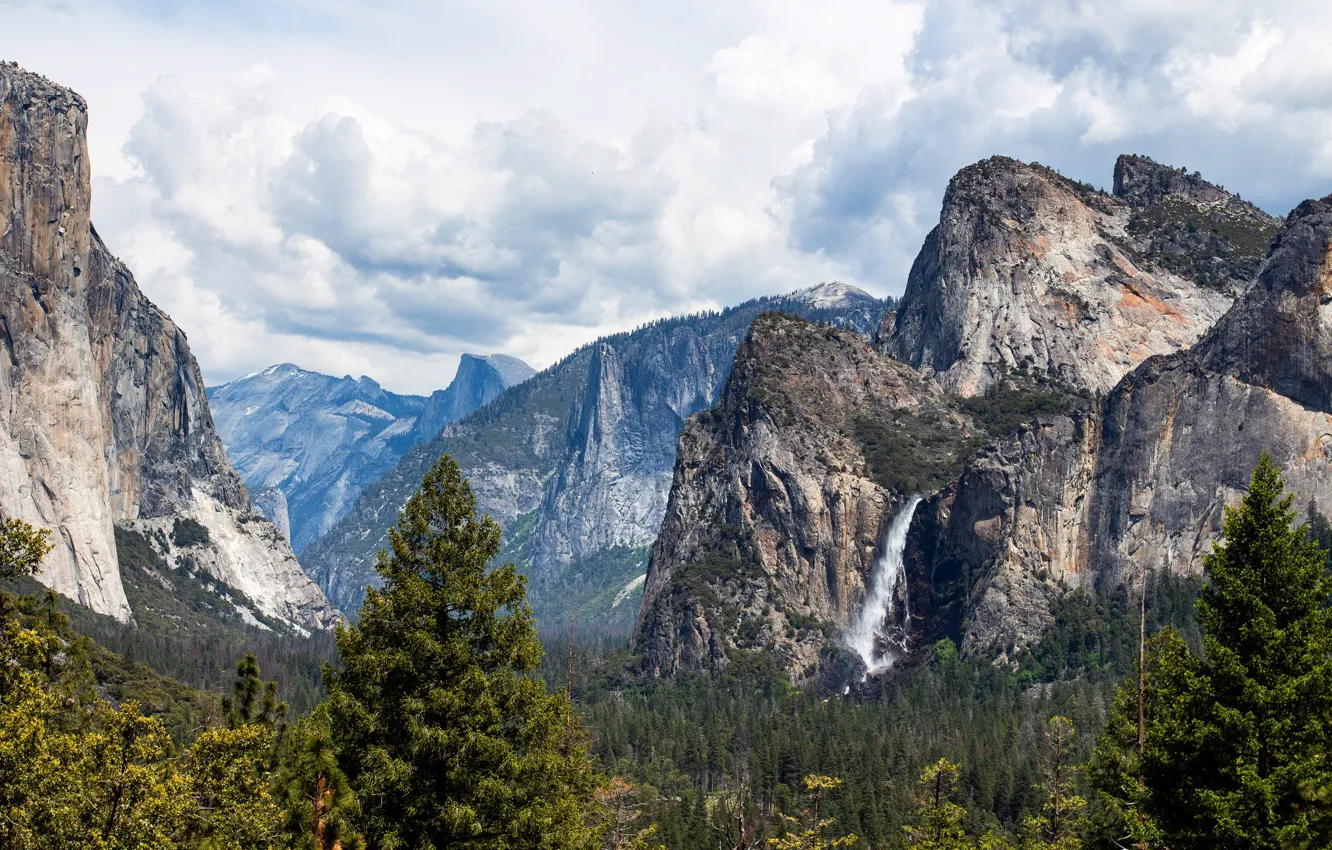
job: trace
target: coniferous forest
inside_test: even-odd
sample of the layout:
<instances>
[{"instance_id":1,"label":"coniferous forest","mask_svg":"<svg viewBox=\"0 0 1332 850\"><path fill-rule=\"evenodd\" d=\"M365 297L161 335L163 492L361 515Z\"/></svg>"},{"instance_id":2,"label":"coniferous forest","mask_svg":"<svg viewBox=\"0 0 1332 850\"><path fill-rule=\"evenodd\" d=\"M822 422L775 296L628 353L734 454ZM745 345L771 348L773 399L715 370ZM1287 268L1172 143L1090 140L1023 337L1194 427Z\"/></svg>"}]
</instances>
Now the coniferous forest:
<instances>
[{"instance_id":1,"label":"coniferous forest","mask_svg":"<svg viewBox=\"0 0 1332 850\"><path fill-rule=\"evenodd\" d=\"M796 688L762 652L742 656L719 672L653 681L619 638L574 632L537 637L522 578L511 566L493 566L502 531L482 515L456 464L445 456L403 510L377 565L384 585L370 592L358 623L340 628L315 690L318 696L293 707L253 653L241 655L223 695L198 676L186 685L103 646L78 629L55 594L22 593L50 546L49 536L18 520L4 520L0 570L11 588L0 601L0 848L775 848L1317 848L1332 843L1332 585L1327 577L1327 523L1311 505L1305 526L1273 463L1264 455L1241 502L1226 510L1223 539L1206 559L1204 581L1155 573L1142 592L1066 593L1040 645L1010 666L969 658L944 639L852 695ZM180 659L145 659L179 673Z\"/></svg>"}]
</instances>

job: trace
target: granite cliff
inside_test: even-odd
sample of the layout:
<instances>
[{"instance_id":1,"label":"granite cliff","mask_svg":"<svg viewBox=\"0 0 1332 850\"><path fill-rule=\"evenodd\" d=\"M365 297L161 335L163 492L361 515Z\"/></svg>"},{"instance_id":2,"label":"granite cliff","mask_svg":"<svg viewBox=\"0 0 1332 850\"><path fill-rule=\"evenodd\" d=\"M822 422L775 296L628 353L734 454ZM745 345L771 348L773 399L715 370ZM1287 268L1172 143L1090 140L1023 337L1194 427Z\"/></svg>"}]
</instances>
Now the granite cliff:
<instances>
[{"instance_id":1,"label":"granite cliff","mask_svg":"<svg viewBox=\"0 0 1332 850\"><path fill-rule=\"evenodd\" d=\"M456 421L535 373L517 357L463 355L451 385L426 397L388 392L371 378L331 377L284 363L208 390L209 405L228 456L266 515L281 528L286 522L286 532L297 553L346 514L363 488L385 474L412 446L432 439L444 425Z\"/></svg>"},{"instance_id":2,"label":"granite cliff","mask_svg":"<svg viewBox=\"0 0 1332 850\"><path fill-rule=\"evenodd\" d=\"M1286 472L1288 485L1303 503L1332 504L1330 487L1332 337L1325 311L1332 219L1327 201L1304 203L1291 213L1252 284L1200 342L1180 352L1149 358L1083 415L1041 420L1000 446L973 459L956 486L930 500L912 557L919 566L968 575L955 592L953 628L969 649L1003 652L1031 644L1050 623L1049 601L1072 586L1093 589L1140 582L1145 570L1167 569L1179 574L1197 574L1220 529L1224 506L1239 499L1261 452L1269 451Z\"/></svg>"},{"instance_id":3,"label":"granite cliff","mask_svg":"<svg viewBox=\"0 0 1332 850\"><path fill-rule=\"evenodd\" d=\"M1136 156L1119 158L1112 197L1037 167L996 158L966 169L950 184L939 226L928 237L897 313L882 319L873 349L846 356L844 342L757 321L719 406L692 418L683 432L667 514L653 552L634 643L658 674L727 663L740 653L764 647L801 680L832 671L847 681L848 627L862 606L890 524L912 493L924 495L905 532L898 594L911 611L878 624L878 632L907 647L949 636L970 652L1004 659L1032 644L1052 622L1051 602L1072 588L1108 589L1154 568L1196 573L1219 528L1223 505L1236 500L1261 450L1272 451L1299 497L1328 503L1332 341L1327 312L1332 226L1327 201L1301 205L1284 224L1197 177ZM928 427L903 414L913 402L933 410Z\"/></svg>"},{"instance_id":4,"label":"granite cliff","mask_svg":"<svg viewBox=\"0 0 1332 850\"><path fill-rule=\"evenodd\" d=\"M120 578L114 530L119 525L145 533L170 563L218 580L241 592L258 612L302 628L328 626L337 612L304 574L278 529L254 512L248 494L227 460L212 423L202 380L183 331L142 295L129 271L104 246L89 220L91 193L86 137L87 106L78 95L7 63L0 68L0 510L54 531L56 545L39 578L54 589L97 612L127 620L133 617ZM170 533L184 519L206 529L207 543L173 548Z\"/></svg>"},{"instance_id":5,"label":"granite cliff","mask_svg":"<svg viewBox=\"0 0 1332 850\"><path fill-rule=\"evenodd\" d=\"M914 369L878 354L858 335L772 312L754 321L717 406L691 418L681 434L669 502L652 554L634 642L657 676L723 663L739 652L761 650L776 654L782 666L798 678L807 678L835 652L836 640L858 613L886 526L917 489L950 477L964 460L982 429L952 408L940 387Z\"/></svg>"},{"instance_id":6,"label":"granite cliff","mask_svg":"<svg viewBox=\"0 0 1332 850\"><path fill-rule=\"evenodd\" d=\"M1251 276L1280 222L1206 182L1141 157L1121 157L1115 168L1114 195L1102 193L1042 167L996 156L960 171L947 186L940 218L914 263L892 325L879 331L885 351L935 377L947 390L966 396L980 394L1009 370L1044 372L1071 386L1104 393L1149 355L1170 353L1193 343L1217 320Z\"/></svg>"},{"instance_id":7,"label":"granite cliff","mask_svg":"<svg viewBox=\"0 0 1332 850\"><path fill-rule=\"evenodd\" d=\"M688 416L715 403L750 322L765 309L785 309L870 335L886 305L862 292L840 284L824 284L789 296L753 301L724 311L665 320L596 341L441 431L434 439L409 451L392 471L364 490L350 513L304 551L301 562L344 611L356 611L366 586L375 580L372 561L399 509L429 466L446 451L459 461L481 503L506 529L505 559L517 562L530 578L530 594L541 623L557 623L580 611L580 622L629 625L637 608L648 547L656 536L670 486L677 437Z\"/></svg>"}]
</instances>

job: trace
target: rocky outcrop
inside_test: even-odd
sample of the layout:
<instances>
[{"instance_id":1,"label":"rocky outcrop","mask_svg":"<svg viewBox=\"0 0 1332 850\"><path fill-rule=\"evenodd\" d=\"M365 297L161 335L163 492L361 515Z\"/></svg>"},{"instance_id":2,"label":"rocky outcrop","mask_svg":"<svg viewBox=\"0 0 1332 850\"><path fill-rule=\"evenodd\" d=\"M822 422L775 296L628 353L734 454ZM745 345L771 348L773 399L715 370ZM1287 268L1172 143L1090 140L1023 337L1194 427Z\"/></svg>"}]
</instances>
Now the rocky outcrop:
<instances>
[{"instance_id":1,"label":"rocky outcrop","mask_svg":"<svg viewBox=\"0 0 1332 850\"><path fill-rule=\"evenodd\" d=\"M519 359L498 355L486 357L464 354L450 387L428 397L396 394L385 390L371 378L333 378L285 363L208 390L210 405L228 456L251 492L277 491L282 493L290 520L289 540L298 552L345 515L363 488L390 470L409 448L432 439L444 425L456 421L535 372Z\"/></svg>"},{"instance_id":2,"label":"rocky outcrop","mask_svg":"<svg viewBox=\"0 0 1332 850\"><path fill-rule=\"evenodd\" d=\"M940 224L928 237L897 312L881 317L875 347L908 358L942 386L863 347L851 358L843 345L757 322L718 407L691 420L682 437L666 520L656 541L635 641L659 674L726 663L737 651L767 648L800 678L844 664L848 609L864 597L866 539L872 549L904 495L925 493L906 534L901 600L910 602L910 621L879 623L882 635L907 631L906 644L952 636L969 653L1005 659L1033 644L1053 622L1051 603L1072 588L1111 588L1152 568L1195 573L1219 530L1223 506L1238 499L1261 450L1272 451L1300 499L1330 503L1332 311L1329 202L1301 205L1272 243L1277 221L1205 181L1138 157L1122 157L1111 197L1034 166L994 159L962 171L950 186ZM909 403L884 375L913 384L916 401L937 411L929 429L899 412ZM1275 245L1256 280L1223 315L1269 243ZM877 509L854 496L865 486L877 487ZM865 410L889 426L877 434L866 425ZM951 459L929 451L952 441ZM837 533L860 522L869 534ZM913 431L930 436L904 446ZM848 469L863 483L844 482Z\"/></svg>"},{"instance_id":3,"label":"rocky outcrop","mask_svg":"<svg viewBox=\"0 0 1332 850\"><path fill-rule=\"evenodd\" d=\"M644 550L655 537L666 505L677 439L687 417L716 403L738 347L753 319L764 310L783 309L871 333L885 304L851 287L823 285L787 297L761 299L716 313L661 320L630 333L612 335L583 348L455 424L446 426L436 439L409 452L392 471L365 490L350 513L301 555L307 569L346 612L357 609L366 585L376 580L372 560L402 505L429 466L446 451L458 460L484 508L507 529L504 558L515 561L530 575L530 596L541 622L552 624L580 610L579 622L591 625L612 617L624 622L636 607ZM633 585L633 597L614 602L620 590Z\"/></svg>"},{"instance_id":4,"label":"rocky outcrop","mask_svg":"<svg viewBox=\"0 0 1332 850\"><path fill-rule=\"evenodd\" d=\"M1040 416L972 456L960 478L922 504L906 557L916 596L932 614L918 625L929 636L959 638L965 651L1004 651L1029 644L1053 623L1049 602L1070 588L1094 586L1088 513L1100 442L1100 409L1092 408L1061 416Z\"/></svg>"},{"instance_id":5,"label":"rocky outcrop","mask_svg":"<svg viewBox=\"0 0 1332 850\"><path fill-rule=\"evenodd\" d=\"M966 573L952 597L958 613L952 626L971 651L1000 652L1034 643L1050 621L1048 600L1071 587L1106 588L1140 580L1148 569L1197 574L1220 531L1225 506L1239 501L1262 451L1269 451L1285 471L1288 487L1304 503L1332 504L1332 316L1324 306L1332 300L1332 201L1305 202L1292 213L1256 279L1219 322L1191 349L1146 360L1084 417L1047 423L972 461L952 496L938 498L938 522L918 539L913 559L949 573Z\"/></svg>"},{"instance_id":6,"label":"rocky outcrop","mask_svg":"<svg viewBox=\"0 0 1332 850\"><path fill-rule=\"evenodd\" d=\"M1256 207L1204 180L1200 174L1161 165L1146 157L1126 155L1117 159L1114 171L1113 195L1130 207L1126 228L1135 259L1167 270L1202 285L1233 296L1242 291L1255 274L1281 222Z\"/></svg>"},{"instance_id":7,"label":"rocky outcrop","mask_svg":"<svg viewBox=\"0 0 1332 850\"><path fill-rule=\"evenodd\" d=\"M1223 509L1242 493L1261 452L1268 450L1285 472L1289 489L1305 504L1311 499L1324 506L1332 503L1332 307L1332 199L1303 202L1289 217L1256 280L1212 331L1190 351L1151 360L1129 377L1106 399L1102 440L1089 531L1096 542L1093 565L1101 581L1114 582L1145 569L1167 568L1179 572L1196 572L1220 529Z\"/></svg>"},{"instance_id":8,"label":"rocky outcrop","mask_svg":"<svg viewBox=\"0 0 1332 850\"><path fill-rule=\"evenodd\" d=\"M284 492L276 487L270 487L254 493L253 500L255 509L267 519L272 522L285 539L291 541L291 530L289 509Z\"/></svg>"},{"instance_id":9,"label":"rocky outcrop","mask_svg":"<svg viewBox=\"0 0 1332 850\"><path fill-rule=\"evenodd\" d=\"M324 596L306 577L274 526L254 514L247 493L228 462L213 427L200 374L183 332L140 293L129 272L104 246L89 221L90 187L86 145L86 105L77 95L12 65L0 65L0 370L0 510L54 530L57 544L38 578L90 609L127 621L132 615L120 580L113 525L159 528L185 516L207 527L214 545L199 557L210 574L247 594L262 612L301 627L325 627L337 615Z\"/></svg>"},{"instance_id":10,"label":"rocky outcrop","mask_svg":"<svg viewBox=\"0 0 1332 850\"><path fill-rule=\"evenodd\" d=\"M1186 177L1143 158L1122 158L1116 168L1116 195L1105 195L1043 167L996 156L960 171L948 185L939 219L914 263L885 348L896 357L935 376L946 389L964 396L978 395L1011 370L1039 371L1075 388L1104 393L1150 355L1170 353L1193 343L1220 317L1264 253L1278 222L1198 178ZM1198 235L1199 221L1220 235Z\"/></svg>"},{"instance_id":11,"label":"rocky outcrop","mask_svg":"<svg viewBox=\"0 0 1332 850\"><path fill-rule=\"evenodd\" d=\"M783 667L799 679L811 675L837 648L837 638L859 611L886 526L911 494L911 480L896 477L902 465L921 475L926 467L959 465L977 428L947 405L942 389L910 367L877 354L861 336L779 314L766 314L754 322L717 407L691 417L681 436L665 518L653 549L635 641L654 673L669 677L681 669L724 664L738 651L763 649L778 654Z\"/></svg>"}]
</instances>

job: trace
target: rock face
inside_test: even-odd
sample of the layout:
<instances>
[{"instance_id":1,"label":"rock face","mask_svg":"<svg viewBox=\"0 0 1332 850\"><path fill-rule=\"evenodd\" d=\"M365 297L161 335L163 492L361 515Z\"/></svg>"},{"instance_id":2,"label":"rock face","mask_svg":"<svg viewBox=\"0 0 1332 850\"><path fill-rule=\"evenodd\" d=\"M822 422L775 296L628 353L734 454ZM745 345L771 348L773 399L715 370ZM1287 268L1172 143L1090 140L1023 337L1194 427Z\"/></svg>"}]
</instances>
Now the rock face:
<instances>
[{"instance_id":1,"label":"rock face","mask_svg":"<svg viewBox=\"0 0 1332 850\"><path fill-rule=\"evenodd\" d=\"M273 526L257 516L214 431L200 374L183 332L140 293L130 273L104 246L89 221L90 187L86 143L86 104L76 94L8 64L0 66L0 351L0 510L55 531L56 546L38 578L90 609L128 621L132 615L120 580L113 528L116 523L154 531L185 516L204 525L214 543L196 559L207 572L246 594L263 613L305 628L329 625L337 613L306 576Z\"/></svg>"},{"instance_id":2,"label":"rock face","mask_svg":"<svg viewBox=\"0 0 1332 850\"><path fill-rule=\"evenodd\" d=\"M1104 393L1149 355L1171 353L1196 341L1222 314L1264 254L1279 222L1211 185L1139 157L1122 157L1116 167L1115 196L1105 195L1044 168L997 156L960 171L948 185L939 222L915 260L893 327L878 331L888 353L933 375L948 390L964 396L978 395L1011 369L1046 373L1073 387Z\"/></svg>"},{"instance_id":3,"label":"rock face","mask_svg":"<svg viewBox=\"0 0 1332 850\"><path fill-rule=\"evenodd\" d=\"M1050 622L1048 600L1069 587L1110 587L1139 580L1147 569L1197 574L1220 531L1224 506L1239 500L1262 451L1269 451L1286 472L1287 484L1303 504L1332 505L1332 326L1324 303L1332 300L1329 252L1332 241L1332 204L1328 200L1303 204L1291 214L1255 281L1209 333L1191 349L1146 360L1086 416L1044 422L972 462L955 490L936 499L937 523L920 537L916 561L948 572L972 571L955 598L968 619L954 623L967 648L977 651L1031 644Z\"/></svg>"},{"instance_id":4,"label":"rock face","mask_svg":"<svg viewBox=\"0 0 1332 850\"><path fill-rule=\"evenodd\" d=\"M1223 507L1241 494L1262 451L1269 451L1285 472L1288 486L1305 505L1311 498L1324 507L1332 504L1332 289L1332 199L1305 202L1292 212L1254 283L1210 333L1189 351L1146 362L1106 399L1102 439L1089 530L1096 543L1093 564L1101 581L1118 581L1147 567L1195 573L1220 528Z\"/></svg>"},{"instance_id":5,"label":"rock face","mask_svg":"<svg viewBox=\"0 0 1332 850\"><path fill-rule=\"evenodd\" d=\"M881 424L888 436L926 435L925 442L947 436L952 451L942 458L922 445L893 443L893 454L927 465L960 463L976 426L949 407L941 388L914 369L876 353L862 337L781 314L765 314L753 323L717 407L691 417L680 438L669 503L652 554L635 641L653 672L668 677L682 669L724 664L738 651L762 649L777 653L783 667L797 678L807 678L835 649L835 641L859 611L886 526L912 493L892 481L893 468L874 451L873 427Z\"/></svg>"},{"instance_id":6,"label":"rock face","mask_svg":"<svg viewBox=\"0 0 1332 850\"><path fill-rule=\"evenodd\" d=\"M1035 643L1053 622L1050 603L1072 588L1112 588L1153 568L1195 574L1219 531L1223 508L1239 499L1262 450L1271 451L1301 503L1332 504L1332 236L1332 199L1302 204L1272 238L1278 222L1197 177L1136 157L1121 157L1111 198L1036 167L995 159L963 171L951 184L940 226L930 235L897 312L881 318L875 345L921 364L923 375L846 340L828 344L785 323L756 323L720 405L693 418L683 434L666 519L656 542L635 641L657 673L725 663L738 652L762 647L777 652L784 667L805 680L844 661L834 645L863 593L868 559L906 494L925 493L905 536L902 600L911 602L909 622L883 621L882 631L907 630L906 645L951 636L969 653L1002 659ZM933 409L933 427L922 430L903 414L912 402ZM1211 322L1256 267L1257 276L1218 321ZM890 427L876 434L865 425L865 410ZM952 440L957 461L929 451ZM1070 303L1084 314L1074 323L1062 318ZM898 437L930 434L905 448ZM1265 260L1254 259L1260 245L1273 245ZM1052 406L1051 392L1074 403Z\"/></svg>"},{"instance_id":7,"label":"rock face","mask_svg":"<svg viewBox=\"0 0 1332 850\"><path fill-rule=\"evenodd\" d=\"M390 470L409 448L432 438L445 426L490 401L506 388L527 379L535 372L519 359L500 355L487 357L465 354L450 386L427 397L390 393L369 378L335 378L284 364L208 390L210 407L227 452L250 492L276 491L282 495L289 522L288 536L297 553L346 514L363 488ZM256 496L266 515L281 526L269 508L269 499Z\"/></svg>"},{"instance_id":8,"label":"rock face","mask_svg":"<svg viewBox=\"0 0 1332 850\"><path fill-rule=\"evenodd\" d=\"M715 403L749 324L764 309L787 309L871 333L885 304L851 287L832 292L816 288L784 298L761 299L722 312L666 320L592 343L444 430L433 440L408 452L394 469L364 491L349 515L303 552L305 568L346 612L358 608L366 585L375 580L373 557L407 497L416 489L426 469L446 451L458 460L484 508L507 529L505 559L515 561L527 572L539 622L555 623L580 610L579 623L618 622L627 627L637 606L637 596L615 598L644 573L646 548L656 536L670 486L676 440L688 416ZM826 294L834 303L819 303Z\"/></svg>"}]
</instances>

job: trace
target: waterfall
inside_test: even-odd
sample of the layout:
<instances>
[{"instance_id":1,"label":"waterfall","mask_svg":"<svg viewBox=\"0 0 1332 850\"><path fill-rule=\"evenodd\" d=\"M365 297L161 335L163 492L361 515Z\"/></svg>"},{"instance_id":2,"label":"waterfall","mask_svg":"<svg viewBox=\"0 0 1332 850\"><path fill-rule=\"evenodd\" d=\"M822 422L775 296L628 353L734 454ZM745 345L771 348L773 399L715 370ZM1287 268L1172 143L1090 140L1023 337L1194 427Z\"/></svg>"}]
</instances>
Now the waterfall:
<instances>
[{"instance_id":1,"label":"waterfall","mask_svg":"<svg viewBox=\"0 0 1332 850\"><path fill-rule=\"evenodd\" d=\"M907 535L913 515L923 497L914 495L894 518L887 533L882 554L873 567L869 588L858 618L845 633L845 644L861 657L865 664L867 677L889 669L896 659L906 652L906 625L910 616L909 605L904 585L902 618L903 632L899 650L891 646L881 648L881 643L889 643L890 639L880 632L893 610L894 592L899 582L905 582L903 558Z\"/></svg>"}]
</instances>

